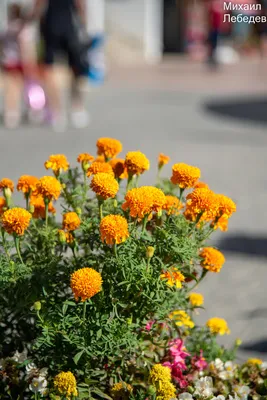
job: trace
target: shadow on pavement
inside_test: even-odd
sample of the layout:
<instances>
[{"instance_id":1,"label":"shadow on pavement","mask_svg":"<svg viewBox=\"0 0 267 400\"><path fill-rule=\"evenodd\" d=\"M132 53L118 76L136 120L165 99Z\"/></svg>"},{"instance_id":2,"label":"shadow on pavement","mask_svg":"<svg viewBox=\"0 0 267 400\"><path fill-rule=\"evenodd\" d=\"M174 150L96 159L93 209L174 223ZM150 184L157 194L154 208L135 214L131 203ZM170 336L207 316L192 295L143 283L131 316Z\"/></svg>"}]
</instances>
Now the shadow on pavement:
<instances>
[{"instance_id":1,"label":"shadow on pavement","mask_svg":"<svg viewBox=\"0 0 267 400\"><path fill-rule=\"evenodd\" d=\"M267 238L254 236L255 237L239 234L241 235L228 235L228 237L220 240L218 246L222 250L230 252L242 253L247 254L254 255L262 257L267 257Z\"/></svg>"},{"instance_id":2,"label":"shadow on pavement","mask_svg":"<svg viewBox=\"0 0 267 400\"><path fill-rule=\"evenodd\" d=\"M256 98L254 99L245 100L241 99L229 99L229 101L225 100L221 102L213 102L205 104L204 107L205 111L217 114L223 116L243 120L247 120L253 122L262 123L267 124L267 98L262 98L258 99Z\"/></svg>"},{"instance_id":3,"label":"shadow on pavement","mask_svg":"<svg viewBox=\"0 0 267 400\"><path fill-rule=\"evenodd\" d=\"M248 351L253 351L261 353L267 353L267 339L264 338L257 341L242 344L240 347L241 350Z\"/></svg>"}]
</instances>

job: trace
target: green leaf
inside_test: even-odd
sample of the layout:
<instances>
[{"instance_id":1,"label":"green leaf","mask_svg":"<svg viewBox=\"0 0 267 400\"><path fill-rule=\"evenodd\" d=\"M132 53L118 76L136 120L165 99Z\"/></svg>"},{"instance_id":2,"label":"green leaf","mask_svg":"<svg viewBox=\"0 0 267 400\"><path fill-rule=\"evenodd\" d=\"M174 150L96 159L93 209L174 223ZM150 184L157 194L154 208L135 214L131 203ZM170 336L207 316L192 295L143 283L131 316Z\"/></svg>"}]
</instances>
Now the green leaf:
<instances>
[{"instance_id":1,"label":"green leaf","mask_svg":"<svg viewBox=\"0 0 267 400\"><path fill-rule=\"evenodd\" d=\"M93 388L92 391L93 393L97 394L97 395L102 397L103 398L108 400L112 400L112 398L104 393L99 389L97 388Z\"/></svg>"},{"instance_id":2,"label":"green leaf","mask_svg":"<svg viewBox=\"0 0 267 400\"><path fill-rule=\"evenodd\" d=\"M80 359L84 352L84 350L82 350L76 354L73 358L73 360L75 363L77 365Z\"/></svg>"}]
</instances>

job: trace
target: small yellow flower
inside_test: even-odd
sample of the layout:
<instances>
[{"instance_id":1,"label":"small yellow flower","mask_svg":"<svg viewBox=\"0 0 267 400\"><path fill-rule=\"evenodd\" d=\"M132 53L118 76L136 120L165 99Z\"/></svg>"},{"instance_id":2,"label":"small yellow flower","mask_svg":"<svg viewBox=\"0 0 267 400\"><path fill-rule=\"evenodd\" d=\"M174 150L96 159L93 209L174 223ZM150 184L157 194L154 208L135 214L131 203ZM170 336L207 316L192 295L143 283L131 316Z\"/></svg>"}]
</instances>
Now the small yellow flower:
<instances>
[{"instance_id":1,"label":"small yellow flower","mask_svg":"<svg viewBox=\"0 0 267 400\"><path fill-rule=\"evenodd\" d=\"M105 242L109 245L119 244L124 242L125 241L126 241L129 236L128 225L127 220L123 217L119 215L108 215L101 220L100 227L100 231L101 239L103 243Z\"/></svg>"},{"instance_id":2,"label":"small yellow flower","mask_svg":"<svg viewBox=\"0 0 267 400\"><path fill-rule=\"evenodd\" d=\"M39 194L45 199L47 199L51 201L53 199L57 200L60 194L61 190L61 185L58 180L54 177L50 176L45 176L41 178L40 179L36 186L37 194Z\"/></svg>"},{"instance_id":3,"label":"small yellow flower","mask_svg":"<svg viewBox=\"0 0 267 400\"><path fill-rule=\"evenodd\" d=\"M95 270L91 268L81 268L73 273L71 276L71 288L73 292L76 302L80 297L82 302L92 297L101 291L102 285L102 278L100 273Z\"/></svg>"},{"instance_id":4,"label":"small yellow flower","mask_svg":"<svg viewBox=\"0 0 267 400\"><path fill-rule=\"evenodd\" d=\"M93 178L90 186L97 196L105 200L109 198L114 198L118 192L119 190L119 185L115 178L109 174L107 173L97 173Z\"/></svg>"},{"instance_id":5,"label":"small yellow flower","mask_svg":"<svg viewBox=\"0 0 267 400\"><path fill-rule=\"evenodd\" d=\"M189 300L192 306L194 307L198 307L202 305L203 305L204 301L204 298L202 294L196 293L191 293L189 296Z\"/></svg>"},{"instance_id":6,"label":"small yellow flower","mask_svg":"<svg viewBox=\"0 0 267 400\"><path fill-rule=\"evenodd\" d=\"M63 171L67 171L69 168L69 164L67 159L65 155L63 154L58 154L54 155L50 155L49 159L44 163L44 165L46 169L52 169L56 176L57 176Z\"/></svg>"},{"instance_id":7,"label":"small yellow flower","mask_svg":"<svg viewBox=\"0 0 267 400\"><path fill-rule=\"evenodd\" d=\"M158 157L158 167L159 169L163 167L165 165L169 163L170 159L170 157L162 153L160 153Z\"/></svg>"},{"instance_id":8,"label":"small yellow flower","mask_svg":"<svg viewBox=\"0 0 267 400\"><path fill-rule=\"evenodd\" d=\"M171 372L170 368L167 367L162 365L163 364L156 364L151 368L150 373L150 378L151 382L155 385L155 383L160 381L163 382L170 382L171 380Z\"/></svg>"},{"instance_id":9,"label":"small yellow flower","mask_svg":"<svg viewBox=\"0 0 267 400\"><path fill-rule=\"evenodd\" d=\"M194 328L195 324L194 323L186 312L182 310L176 310L178 311L174 311L169 314L169 318L174 321L177 326L180 327L184 326L190 328L190 329Z\"/></svg>"},{"instance_id":10,"label":"small yellow flower","mask_svg":"<svg viewBox=\"0 0 267 400\"><path fill-rule=\"evenodd\" d=\"M79 228L81 221L78 215L74 212L68 212L63 215L63 229L67 230L68 231L73 231Z\"/></svg>"},{"instance_id":11,"label":"small yellow flower","mask_svg":"<svg viewBox=\"0 0 267 400\"><path fill-rule=\"evenodd\" d=\"M99 138L96 144L98 149L97 154L100 155L104 155L105 159L107 160L116 157L122 150L122 144L119 140L111 138Z\"/></svg>"},{"instance_id":12,"label":"small yellow flower","mask_svg":"<svg viewBox=\"0 0 267 400\"><path fill-rule=\"evenodd\" d=\"M172 174L171 181L173 184L177 184L181 189L185 189L194 187L194 186L200 177L201 173L199 168L185 164L186 163L179 163L172 166Z\"/></svg>"},{"instance_id":13,"label":"small yellow flower","mask_svg":"<svg viewBox=\"0 0 267 400\"><path fill-rule=\"evenodd\" d=\"M224 319L216 317L210 319L206 322L206 326L210 329L211 333L216 334L222 335L229 334L230 332L229 328L226 321Z\"/></svg>"},{"instance_id":14,"label":"small yellow flower","mask_svg":"<svg viewBox=\"0 0 267 400\"><path fill-rule=\"evenodd\" d=\"M26 210L22 208L15 207L4 212L2 216L2 220L1 220L3 228L5 229L7 233L11 234L15 234L19 236L22 236L28 227L30 223L31 218L31 214Z\"/></svg>"},{"instance_id":15,"label":"small yellow flower","mask_svg":"<svg viewBox=\"0 0 267 400\"><path fill-rule=\"evenodd\" d=\"M111 389L111 395L114 400L127 400L132 393L133 392L133 388L131 385L124 382L120 382L115 384L114 384Z\"/></svg>"},{"instance_id":16,"label":"small yellow flower","mask_svg":"<svg viewBox=\"0 0 267 400\"><path fill-rule=\"evenodd\" d=\"M249 358L246 362L247 364L252 365L260 365L264 362L260 359L256 358Z\"/></svg>"},{"instance_id":17,"label":"small yellow flower","mask_svg":"<svg viewBox=\"0 0 267 400\"><path fill-rule=\"evenodd\" d=\"M166 284L172 287L174 286L177 288L181 288L182 286L182 282L186 281L185 280L185 277L176 267L172 267L169 271L163 272L160 276L161 279L163 280L167 280Z\"/></svg>"},{"instance_id":18,"label":"small yellow flower","mask_svg":"<svg viewBox=\"0 0 267 400\"><path fill-rule=\"evenodd\" d=\"M225 262L225 258L223 254L218 250L214 248L210 247L205 247L200 253L200 257L202 258L201 265L204 268L212 272L214 272L218 273L221 269L223 265Z\"/></svg>"},{"instance_id":19,"label":"small yellow flower","mask_svg":"<svg viewBox=\"0 0 267 400\"><path fill-rule=\"evenodd\" d=\"M38 182L38 178L28 175L22 175L19 179L18 181L17 188L18 191L22 191L25 195L32 193L36 188L36 186Z\"/></svg>"},{"instance_id":20,"label":"small yellow flower","mask_svg":"<svg viewBox=\"0 0 267 400\"><path fill-rule=\"evenodd\" d=\"M128 152L125 159L125 164L129 175L133 176L134 175L138 175L142 174L150 168L150 163L146 156L141 152L139 151L135 151L131 152Z\"/></svg>"},{"instance_id":21,"label":"small yellow flower","mask_svg":"<svg viewBox=\"0 0 267 400\"><path fill-rule=\"evenodd\" d=\"M78 396L77 385L76 379L72 372L68 371L69 372L61 372L57 375L55 377L53 382L55 388L59 394L64 396L68 399L71 399L73 395L74 396Z\"/></svg>"}]
</instances>

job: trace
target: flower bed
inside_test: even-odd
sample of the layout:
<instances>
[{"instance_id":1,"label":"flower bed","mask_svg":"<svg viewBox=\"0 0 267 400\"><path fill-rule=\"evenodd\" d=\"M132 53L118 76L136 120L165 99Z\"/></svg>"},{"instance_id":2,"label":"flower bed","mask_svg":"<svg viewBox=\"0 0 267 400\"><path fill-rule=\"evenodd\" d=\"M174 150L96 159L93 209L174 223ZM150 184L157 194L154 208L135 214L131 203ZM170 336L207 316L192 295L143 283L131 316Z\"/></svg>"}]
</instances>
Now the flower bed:
<instances>
[{"instance_id":1,"label":"flower bed","mask_svg":"<svg viewBox=\"0 0 267 400\"><path fill-rule=\"evenodd\" d=\"M234 202L224 195L216 194L201 180L199 168L180 163L173 165L171 179L160 179L160 172L170 158L159 154L157 184L153 186L139 186L139 177L150 168L149 160L139 151L127 152L125 159L116 158L122 150L122 144L114 139L101 138L97 142L97 157L84 153L77 157L78 166L71 169L65 155L51 155L45 163L45 168L53 171L54 176L35 177L24 175L18 181L17 190L22 192L25 199L25 208L13 206L14 183L6 177L0 181L3 196L0 200L1 226L1 246L0 349L2 358L0 364L0 399L149 399L168 400L177 398L181 400L221 398L226 397L245 400L248 396L256 398L266 394L266 369L261 360L251 359L241 367L234 363L235 352L240 342L236 341L231 349L225 349L217 343L216 337L230 332L226 320L218 317L210 318L204 327L194 325L194 315L203 307L204 297L194 289L209 273L218 273L225 262L223 254L217 249L207 246L207 241L215 229L227 230L229 218L237 210ZM62 217L56 218L55 201L60 198Z\"/></svg>"}]
</instances>

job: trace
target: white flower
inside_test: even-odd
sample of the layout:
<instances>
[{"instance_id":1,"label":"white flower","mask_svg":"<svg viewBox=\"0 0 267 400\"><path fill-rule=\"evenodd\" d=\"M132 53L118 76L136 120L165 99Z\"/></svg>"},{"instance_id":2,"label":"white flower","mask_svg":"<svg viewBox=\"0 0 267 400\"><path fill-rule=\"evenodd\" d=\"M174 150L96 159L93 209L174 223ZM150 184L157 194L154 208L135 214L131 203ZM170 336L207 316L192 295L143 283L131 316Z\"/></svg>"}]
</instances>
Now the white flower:
<instances>
[{"instance_id":1,"label":"white flower","mask_svg":"<svg viewBox=\"0 0 267 400\"><path fill-rule=\"evenodd\" d=\"M234 391L238 396L241 400L246 400L248 396L248 395L250 392L250 388L248 386L244 386L234 385L233 388Z\"/></svg>"},{"instance_id":2,"label":"white flower","mask_svg":"<svg viewBox=\"0 0 267 400\"><path fill-rule=\"evenodd\" d=\"M39 370L39 375L43 377L46 377L48 373L48 368L43 368Z\"/></svg>"},{"instance_id":3,"label":"white flower","mask_svg":"<svg viewBox=\"0 0 267 400\"><path fill-rule=\"evenodd\" d=\"M212 396L213 392L212 390L213 386L213 382L211 377L209 377L205 376L207 377L202 377L198 380L196 381L195 386L195 394L196 394L202 397L208 397Z\"/></svg>"},{"instance_id":4,"label":"white flower","mask_svg":"<svg viewBox=\"0 0 267 400\"><path fill-rule=\"evenodd\" d=\"M187 392L185 392L179 395L179 400L193 400L193 396L189 393Z\"/></svg>"},{"instance_id":5,"label":"white flower","mask_svg":"<svg viewBox=\"0 0 267 400\"><path fill-rule=\"evenodd\" d=\"M16 351L11 359L15 361L15 362L22 363L27 360L27 351L26 349L21 352L23 353L19 353L18 351Z\"/></svg>"},{"instance_id":6,"label":"white flower","mask_svg":"<svg viewBox=\"0 0 267 400\"><path fill-rule=\"evenodd\" d=\"M29 385L29 389L34 393L39 393L43 394L45 391L47 387L47 380L43 377L40 376L38 377L33 378L31 384Z\"/></svg>"},{"instance_id":7,"label":"white flower","mask_svg":"<svg viewBox=\"0 0 267 400\"><path fill-rule=\"evenodd\" d=\"M234 397L230 395L229 396L228 400L240 400L240 397L235 393Z\"/></svg>"},{"instance_id":8,"label":"white flower","mask_svg":"<svg viewBox=\"0 0 267 400\"><path fill-rule=\"evenodd\" d=\"M217 395L219 396L215 396L210 400L225 400L225 396L221 395Z\"/></svg>"},{"instance_id":9,"label":"white flower","mask_svg":"<svg viewBox=\"0 0 267 400\"><path fill-rule=\"evenodd\" d=\"M263 371L267 369L267 362L265 361L264 363L263 361L261 365L260 363L260 369Z\"/></svg>"},{"instance_id":10,"label":"white flower","mask_svg":"<svg viewBox=\"0 0 267 400\"><path fill-rule=\"evenodd\" d=\"M236 368L236 365L231 361L227 361L224 365L224 370L219 372L218 376L219 374L220 379L224 380L228 380L233 378L234 377L234 373Z\"/></svg>"},{"instance_id":11,"label":"white flower","mask_svg":"<svg viewBox=\"0 0 267 400\"><path fill-rule=\"evenodd\" d=\"M216 358L214 362L213 360L209 365L209 369L213 372L217 371L219 372L224 370L224 364L222 360L218 358Z\"/></svg>"}]
</instances>

